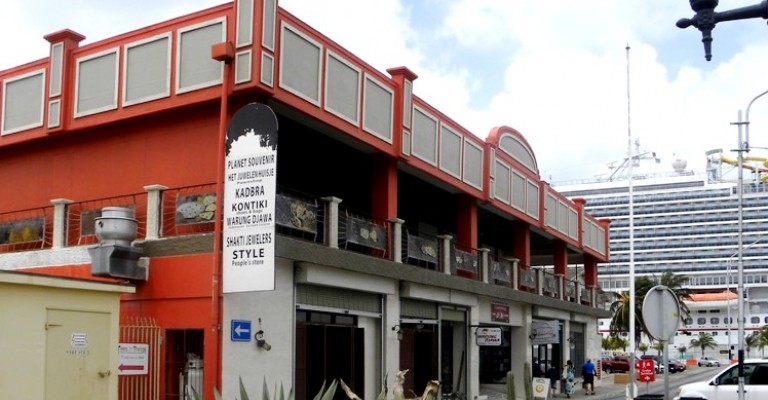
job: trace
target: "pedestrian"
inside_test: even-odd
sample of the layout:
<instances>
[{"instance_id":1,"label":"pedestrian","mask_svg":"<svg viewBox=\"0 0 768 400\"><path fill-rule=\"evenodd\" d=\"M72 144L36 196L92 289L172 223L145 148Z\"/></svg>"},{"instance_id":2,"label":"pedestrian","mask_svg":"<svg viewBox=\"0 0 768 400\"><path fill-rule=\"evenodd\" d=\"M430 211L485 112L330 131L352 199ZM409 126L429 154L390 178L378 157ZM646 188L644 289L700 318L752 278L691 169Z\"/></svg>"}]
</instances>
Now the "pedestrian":
<instances>
[{"instance_id":1,"label":"pedestrian","mask_svg":"<svg viewBox=\"0 0 768 400\"><path fill-rule=\"evenodd\" d=\"M557 383L559 380L559 371L552 362L546 373L547 378L549 378L550 382L550 387L553 397L556 397Z\"/></svg>"},{"instance_id":2,"label":"pedestrian","mask_svg":"<svg viewBox=\"0 0 768 400\"><path fill-rule=\"evenodd\" d=\"M570 398L574 391L574 387L575 373L572 361L568 359L563 371L562 375L563 385L563 390L567 397Z\"/></svg>"},{"instance_id":3,"label":"pedestrian","mask_svg":"<svg viewBox=\"0 0 768 400\"><path fill-rule=\"evenodd\" d=\"M593 395L595 394L594 387L594 383L595 365L591 361L591 359L587 359L587 361L583 364L582 369L582 373L584 381L583 386L586 395L592 394Z\"/></svg>"},{"instance_id":4,"label":"pedestrian","mask_svg":"<svg viewBox=\"0 0 768 400\"><path fill-rule=\"evenodd\" d=\"M532 377L536 378L537 377L541 377L542 373L538 358L534 358L533 360L532 369Z\"/></svg>"}]
</instances>

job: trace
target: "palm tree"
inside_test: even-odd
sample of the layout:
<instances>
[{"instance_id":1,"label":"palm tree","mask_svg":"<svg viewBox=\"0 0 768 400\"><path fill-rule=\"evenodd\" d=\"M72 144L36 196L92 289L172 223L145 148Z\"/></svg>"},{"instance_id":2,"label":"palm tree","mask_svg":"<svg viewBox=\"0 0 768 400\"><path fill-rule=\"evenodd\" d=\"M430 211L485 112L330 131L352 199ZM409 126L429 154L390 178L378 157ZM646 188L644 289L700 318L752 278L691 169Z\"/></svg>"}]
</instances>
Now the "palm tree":
<instances>
[{"instance_id":1,"label":"palm tree","mask_svg":"<svg viewBox=\"0 0 768 400\"><path fill-rule=\"evenodd\" d=\"M680 354L680 358L683 358L685 354L686 350L687 352L687 347L684 345L682 345L678 347L677 348Z\"/></svg>"},{"instance_id":2,"label":"palm tree","mask_svg":"<svg viewBox=\"0 0 768 400\"><path fill-rule=\"evenodd\" d=\"M758 343L757 332L753 332L752 334L746 336L745 339L745 345L747 353L747 357L750 357L750 349L758 347Z\"/></svg>"},{"instance_id":3,"label":"palm tree","mask_svg":"<svg viewBox=\"0 0 768 400\"><path fill-rule=\"evenodd\" d=\"M629 345L629 341L620 337L615 337L614 341L617 348L621 348L624 353L626 353L626 350Z\"/></svg>"},{"instance_id":4,"label":"palm tree","mask_svg":"<svg viewBox=\"0 0 768 400\"><path fill-rule=\"evenodd\" d=\"M686 289L681 288L687 277L680 275L676 275L669 271L665 271L658 281L647 276L640 276L635 278L635 341L640 343L641 333L648 333L642 313L642 304L645 296L651 288L659 284L663 285L671 289L678 299L681 311L680 315L681 321L685 321L689 314L689 310L683 300L690 292ZM622 332L628 332L630 325L630 309L629 305L630 301L630 296L628 292L616 293L616 300L610 305L610 310L613 314L609 328L612 335Z\"/></svg>"},{"instance_id":5,"label":"palm tree","mask_svg":"<svg viewBox=\"0 0 768 400\"><path fill-rule=\"evenodd\" d=\"M637 350L641 351L643 356L644 354L645 356L647 349L648 351L648 345L645 343L639 343L637 346Z\"/></svg>"},{"instance_id":6,"label":"palm tree","mask_svg":"<svg viewBox=\"0 0 768 400\"><path fill-rule=\"evenodd\" d=\"M603 337L601 341L601 345L602 349L607 350L613 350L612 347L612 341L610 336L608 337Z\"/></svg>"},{"instance_id":7,"label":"palm tree","mask_svg":"<svg viewBox=\"0 0 768 400\"><path fill-rule=\"evenodd\" d=\"M665 344L664 343L664 342L659 341L655 341L653 344L652 348L656 350L657 350L657 354L658 356L662 356Z\"/></svg>"},{"instance_id":8,"label":"palm tree","mask_svg":"<svg viewBox=\"0 0 768 400\"><path fill-rule=\"evenodd\" d=\"M706 348L714 349L717 347L717 343L711 334L704 332L699 332L699 339L692 339L689 344L693 347L697 347L701 348L701 356L704 357L704 353Z\"/></svg>"},{"instance_id":9,"label":"palm tree","mask_svg":"<svg viewBox=\"0 0 768 400\"><path fill-rule=\"evenodd\" d=\"M750 336L755 335L756 347L761 350L762 355L763 359L765 357L764 350L765 347L768 346L768 326L763 326L757 331L753 332Z\"/></svg>"},{"instance_id":10,"label":"palm tree","mask_svg":"<svg viewBox=\"0 0 768 400\"><path fill-rule=\"evenodd\" d=\"M666 271L661 275L660 284L669 288L676 296L680 306L681 316L681 322L684 322L689 315L690 311L684 300L692 292L688 289L683 288L683 285L687 283L687 277L683 275L676 275L670 271Z\"/></svg>"}]
</instances>

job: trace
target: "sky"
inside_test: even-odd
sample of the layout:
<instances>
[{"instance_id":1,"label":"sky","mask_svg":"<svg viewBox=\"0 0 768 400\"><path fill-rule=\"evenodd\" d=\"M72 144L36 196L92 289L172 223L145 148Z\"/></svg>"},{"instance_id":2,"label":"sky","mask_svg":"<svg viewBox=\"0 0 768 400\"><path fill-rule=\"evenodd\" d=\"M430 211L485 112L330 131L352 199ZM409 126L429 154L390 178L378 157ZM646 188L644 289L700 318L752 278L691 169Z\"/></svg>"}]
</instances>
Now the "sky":
<instances>
[{"instance_id":1,"label":"sky","mask_svg":"<svg viewBox=\"0 0 768 400\"><path fill-rule=\"evenodd\" d=\"M279 0L279 5L382 72L391 67L406 66L418 75L413 92L483 140L495 126L510 126L526 137L536 156L541 177L554 185L611 174L610 165L620 163L627 155L632 142L633 151L656 153L659 162L643 166L650 172L670 171L673 159L685 159L689 168L703 173L707 150L720 149L735 159L738 145L738 112L745 112L751 100L768 89L768 24L762 19L722 22L713 30L712 61L706 62L699 30L676 28L676 20L694 16L687 0L328 0ZM42 36L66 28L87 36L82 45L227 2L220 0L106 1L100 0L4 0L0 10L0 71L48 56L49 46ZM750 157L768 157L768 94L754 102L749 114ZM717 12L758 4L760 0L720 0Z\"/></svg>"}]
</instances>

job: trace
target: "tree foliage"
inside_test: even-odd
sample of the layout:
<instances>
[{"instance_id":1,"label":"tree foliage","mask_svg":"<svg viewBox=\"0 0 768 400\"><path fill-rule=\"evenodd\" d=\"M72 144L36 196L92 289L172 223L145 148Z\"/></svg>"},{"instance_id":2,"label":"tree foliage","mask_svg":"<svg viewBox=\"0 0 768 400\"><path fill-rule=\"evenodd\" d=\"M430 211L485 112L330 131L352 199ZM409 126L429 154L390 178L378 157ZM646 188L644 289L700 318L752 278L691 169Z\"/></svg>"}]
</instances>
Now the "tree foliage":
<instances>
[{"instance_id":1,"label":"tree foliage","mask_svg":"<svg viewBox=\"0 0 768 400\"><path fill-rule=\"evenodd\" d=\"M701 356L704 357L706 348L714 349L717 348L717 343L713 336L706 332L700 332L698 339L692 339L689 344L693 347L699 347L701 350Z\"/></svg>"},{"instance_id":2,"label":"tree foliage","mask_svg":"<svg viewBox=\"0 0 768 400\"><path fill-rule=\"evenodd\" d=\"M648 334L647 328L645 324L645 320L642 313L642 304L646 294L655 286L660 285L668 287L676 296L680 305L680 319L683 324L690 312L684 301L685 297L689 295L690 291L682 287L687 278L682 275L677 275L669 271L665 271L659 279L647 276L640 276L635 278L635 299L634 303L635 307L635 340L639 343L642 333ZM621 332L628 332L630 327L630 296L629 292L616 293L616 300L610 305L610 311L613 315L609 327L611 335L614 336Z\"/></svg>"},{"instance_id":3,"label":"tree foliage","mask_svg":"<svg viewBox=\"0 0 768 400\"><path fill-rule=\"evenodd\" d=\"M764 349L768 346L768 325L762 327L748 336L753 337L753 347L758 348L761 352L761 357L765 357Z\"/></svg>"}]
</instances>

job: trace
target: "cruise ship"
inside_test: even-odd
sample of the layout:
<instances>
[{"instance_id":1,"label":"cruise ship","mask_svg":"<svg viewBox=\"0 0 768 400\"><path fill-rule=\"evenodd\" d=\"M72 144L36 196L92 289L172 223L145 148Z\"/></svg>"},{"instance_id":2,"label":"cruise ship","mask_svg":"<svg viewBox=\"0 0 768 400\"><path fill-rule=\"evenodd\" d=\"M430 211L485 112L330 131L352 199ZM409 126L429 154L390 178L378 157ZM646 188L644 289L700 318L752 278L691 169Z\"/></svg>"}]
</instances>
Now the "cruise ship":
<instances>
[{"instance_id":1,"label":"cruise ship","mask_svg":"<svg viewBox=\"0 0 768 400\"><path fill-rule=\"evenodd\" d=\"M554 186L567 197L585 199L585 209L596 218L610 218L610 263L599 265L597 280L605 291L627 291L629 287L630 260L634 266L635 276L660 276L665 270L688 277L686 288L697 294L689 299L690 318L681 328L694 334L707 331L717 340L721 354L727 354L727 346L735 344L736 331L739 246L739 200L737 179L736 161L718 149L706 152L706 167L703 173L688 169L686 160L673 160L669 173L649 173L644 164L656 164L658 160L653 152L634 152L631 182L628 175L629 163L627 157L607 176L591 180ZM765 158L747 157L743 163L742 263L745 292L746 333L768 324L768 185L762 178L766 177ZM687 345L692 337L686 335L675 339L675 346ZM601 321L600 331L608 332L608 320ZM630 181L632 190L632 209L630 218L629 193ZM634 246L630 250L630 219Z\"/></svg>"}]
</instances>

